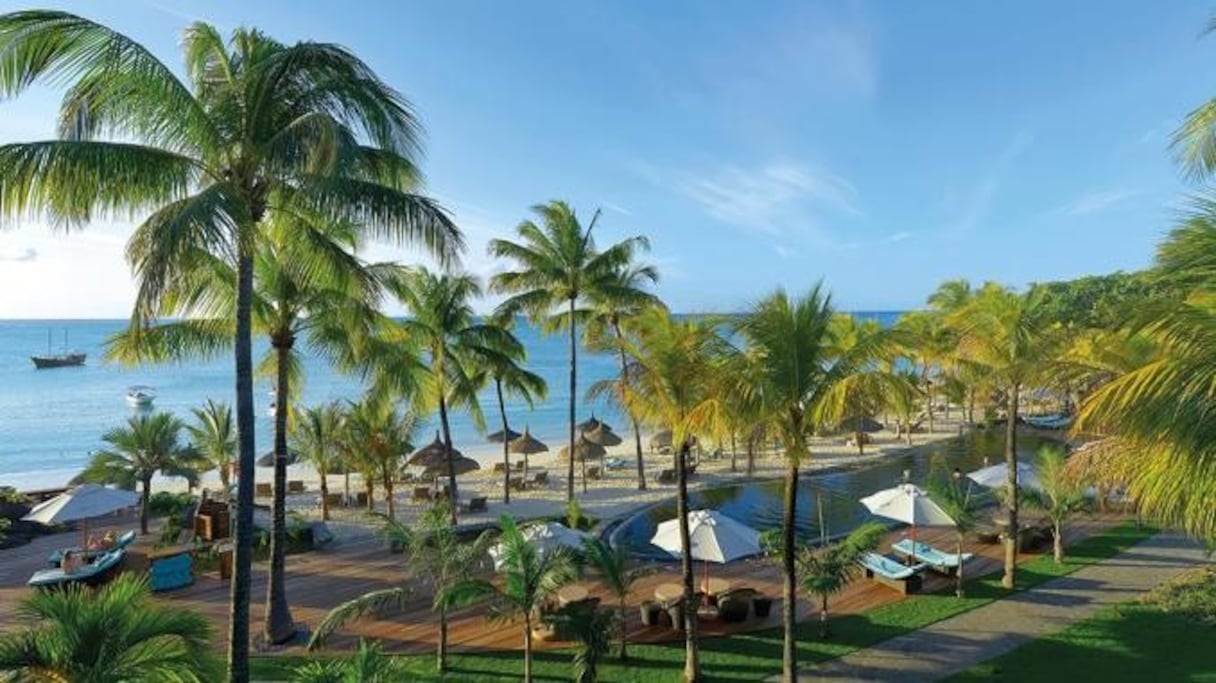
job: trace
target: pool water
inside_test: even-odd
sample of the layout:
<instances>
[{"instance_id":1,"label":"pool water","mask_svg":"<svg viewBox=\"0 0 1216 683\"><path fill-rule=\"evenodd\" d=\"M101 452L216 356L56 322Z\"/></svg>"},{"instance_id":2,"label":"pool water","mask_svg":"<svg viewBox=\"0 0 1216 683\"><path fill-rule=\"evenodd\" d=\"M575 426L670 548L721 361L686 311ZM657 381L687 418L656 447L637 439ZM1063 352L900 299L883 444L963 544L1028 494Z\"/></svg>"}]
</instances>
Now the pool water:
<instances>
[{"instance_id":1,"label":"pool water","mask_svg":"<svg viewBox=\"0 0 1216 683\"><path fill-rule=\"evenodd\" d=\"M903 455L893 455L856 468L804 476L799 483L796 510L796 530L803 539L816 540L820 537L817 500L822 499L824 521L829 536L840 535L873 518L859 500L876 491L893 486L901 481L905 470L909 470L911 481L923 486L932 477L946 477L956 467L966 473L982 467L986 457L992 465L1003 461L1004 430L981 431L923 446ZM740 484L690 492L691 509L711 508L759 530L778 529L782 520L784 480ZM627 520L614 538L636 555L656 559L671 559L670 554L648 543L659 523L676 517L676 502L673 498L648 509ZM1019 458L1030 462L1037 459L1037 452L1047 442L1037 438L1019 435L1018 444ZM976 486L977 493L983 492L982 487Z\"/></svg>"}]
</instances>

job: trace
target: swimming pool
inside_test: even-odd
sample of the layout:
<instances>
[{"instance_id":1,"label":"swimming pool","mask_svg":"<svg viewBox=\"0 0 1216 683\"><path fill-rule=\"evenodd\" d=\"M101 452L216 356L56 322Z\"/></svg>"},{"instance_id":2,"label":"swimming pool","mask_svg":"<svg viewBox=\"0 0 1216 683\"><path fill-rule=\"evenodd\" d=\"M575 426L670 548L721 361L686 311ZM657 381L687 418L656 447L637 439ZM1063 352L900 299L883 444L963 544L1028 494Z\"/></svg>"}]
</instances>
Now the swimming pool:
<instances>
[{"instance_id":1,"label":"swimming pool","mask_svg":"<svg viewBox=\"0 0 1216 683\"><path fill-rule=\"evenodd\" d=\"M878 490L890 487L902 480L904 471L909 470L912 483L924 484L932 471L946 477L956 466L966 473L981 467L986 457L993 464L1003 461L1004 434L1002 429L975 432L924 446L904 455L893 455L856 468L804 476L799 483L796 523L798 535L810 539L819 539L817 498L822 497L825 524L830 535L846 533L871 517L858 499ZM712 508L754 528L763 530L780 528L782 518L783 480L737 484L690 492L691 509ZM626 521L614 537L634 554L655 559L671 559L670 555L649 543L659 523L676 517L676 502L673 498L645 510ZM1037 458L1037 451L1048 441L1019 434L1018 445L1019 457L1030 461Z\"/></svg>"}]
</instances>

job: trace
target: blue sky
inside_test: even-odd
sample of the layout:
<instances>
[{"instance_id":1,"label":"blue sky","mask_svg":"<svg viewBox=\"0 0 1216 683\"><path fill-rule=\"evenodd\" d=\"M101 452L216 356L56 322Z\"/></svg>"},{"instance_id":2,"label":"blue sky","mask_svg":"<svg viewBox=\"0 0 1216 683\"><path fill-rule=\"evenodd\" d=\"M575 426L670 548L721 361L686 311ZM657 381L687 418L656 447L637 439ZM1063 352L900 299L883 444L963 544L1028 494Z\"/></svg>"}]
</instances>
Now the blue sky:
<instances>
[{"instance_id":1,"label":"blue sky","mask_svg":"<svg viewBox=\"0 0 1216 683\"><path fill-rule=\"evenodd\" d=\"M426 188L452 209L469 236L468 270L487 276L498 266L483 254L486 239L510 235L533 203L566 198L588 216L601 206L600 241L644 233L663 275L658 291L677 311L739 310L778 285L797 292L824 278L842 309L888 310L914 307L944 278L994 279L1011 285L1143 267L1189 191L1167 151L1169 135L1186 112L1216 93L1216 37L1199 37L1211 9L1202 3L1123 1L983 3L969 2L608 2L449 0L402 2L197 2L151 0L119 3L50 3L99 19L135 37L177 68L176 38L186 22L199 17L225 28L254 25L283 40L311 39L345 43L412 99L427 126ZM133 289L120 251L129 225L99 224L76 236L55 236L36 224L0 233L0 290L38 292L37 296L0 296L0 317L121 317L128 313ZM41 89L0 105L0 141L37 139L51 134L55 94ZM378 247L372 255L416 259L413 253Z\"/></svg>"}]
</instances>

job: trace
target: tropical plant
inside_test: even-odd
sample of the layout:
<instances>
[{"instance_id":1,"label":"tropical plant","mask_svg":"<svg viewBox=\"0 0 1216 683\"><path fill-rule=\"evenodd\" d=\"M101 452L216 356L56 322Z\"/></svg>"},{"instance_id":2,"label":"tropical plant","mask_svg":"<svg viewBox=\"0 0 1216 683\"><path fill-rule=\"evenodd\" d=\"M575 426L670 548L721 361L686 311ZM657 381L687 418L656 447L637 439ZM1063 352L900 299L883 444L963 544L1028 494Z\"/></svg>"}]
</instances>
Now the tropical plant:
<instances>
[{"instance_id":1,"label":"tropical plant","mask_svg":"<svg viewBox=\"0 0 1216 683\"><path fill-rule=\"evenodd\" d=\"M783 612L783 681L795 681L797 676L796 645L797 554L795 528L797 492L800 468L810 456L809 439L815 429L815 419L823 414L822 406L834 396L831 392L845 379L873 363L886 349L888 341L882 333L864 334L845 349L836 338L830 297L817 285L803 297L792 300L782 289L758 303L735 325L748 350L756 355L755 373L740 381L739 391L756 392L763 397L764 411L757 421L779 438L785 448L786 469L782 530Z\"/></svg>"},{"instance_id":2,"label":"tropical plant","mask_svg":"<svg viewBox=\"0 0 1216 683\"><path fill-rule=\"evenodd\" d=\"M930 477L928 486L934 501L952 518L956 537L956 551L958 562L955 574L955 592L957 597L964 598L964 565L962 561L963 549L966 535L974 531L978 524L980 501L979 497L973 494L973 481L964 477L962 471L956 468L947 477L935 472Z\"/></svg>"},{"instance_id":3,"label":"tropical plant","mask_svg":"<svg viewBox=\"0 0 1216 683\"><path fill-rule=\"evenodd\" d=\"M490 283L491 291L512 294L497 308L497 316L510 316L524 312L535 322L545 322L545 332L567 329L569 333L569 453L574 454L576 450L577 352L579 305L608 298L606 293L617 290L621 272L632 263L635 253L648 248L648 241L642 236L631 237L599 252L591 234L601 212L596 212L585 231L571 206L556 200L533 208L541 222L524 221L516 228L521 242L498 239L491 240L488 246L491 255L513 261L516 269L495 274ZM570 457L567 475L567 499L574 498L574 457Z\"/></svg>"},{"instance_id":4,"label":"tropical plant","mask_svg":"<svg viewBox=\"0 0 1216 683\"><path fill-rule=\"evenodd\" d=\"M982 367L991 383L1003 392L1005 401L1005 461L1009 472L1007 490L1008 531L1005 541L1005 563L1002 586L1012 589L1015 584L1018 528L1017 463L1017 428L1020 394L1041 378L1052 368L1061 345L1061 327L1047 317L1043 290L1032 289L1024 294L1017 294L993 283L988 283L948 320L957 332L962 364Z\"/></svg>"},{"instance_id":5,"label":"tropical plant","mask_svg":"<svg viewBox=\"0 0 1216 683\"><path fill-rule=\"evenodd\" d=\"M371 642L361 639L354 655L348 658L322 661L311 661L296 668L292 674L292 683L391 683L402 680L402 673L392 659L384 655L378 642Z\"/></svg>"},{"instance_id":6,"label":"tropical plant","mask_svg":"<svg viewBox=\"0 0 1216 683\"><path fill-rule=\"evenodd\" d=\"M513 518L504 514L500 519L501 535L499 542L499 572L502 582L493 582L484 578L467 578L447 587L438 598L450 607L489 600L492 618L511 619L523 617L524 667L523 681L532 682L532 631L539 609L553 593L576 578L577 574L576 564L569 552L561 549L543 553L525 537Z\"/></svg>"},{"instance_id":7,"label":"tropical plant","mask_svg":"<svg viewBox=\"0 0 1216 683\"><path fill-rule=\"evenodd\" d=\"M284 212L304 222L351 222L371 234L424 245L443 260L451 260L463 245L459 231L434 201L413 192L417 185L418 124L407 102L352 53L338 45L310 42L284 45L255 30L236 28L227 42L214 26L196 21L182 35L185 81L140 44L100 24L65 12L36 10L0 15L0 93L9 98L38 82L65 87L57 140L0 145L1 206L8 217L44 216L57 225L81 225L94 218L146 216L131 239L132 251L145 256L134 264L138 289L137 320L157 315L167 288L179 278L182 253L203 247L235 268L235 378L239 476L228 673L235 683L248 681L248 610L253 529L254 415L250 324L255 249L267 219Z\"/></svg>"},{"instance_id":8,"label":"tropical plant","mask_svg":"<svg viewBox=\"0 0 1216 683\"><path fill-rule=\"evenodd\" d=\"M314 466L320 481L322 520L330 520L329 501L328 474L346 470L340 458L340 444L342 424L344 417L338 404L332 403L298 411L292 427L292 448L298 452L302 458Z\"/></svg>"},{"instance_id":9,"label":"tropical plant","mask_svg":"<svg viewBox=\"0 0 1216 683\"><path fill-rule=\"evenodd\" d=\"M860 561L865 554L873 551L878 546L885 529L877 523L867 523L855 528L845 539L828 543L826 529L821 520L820 526L823 534L822 544L816 547L802 547L794 557L800 569L802 589L820 598L820 637L825 639L830 636L829 623L829 598L845 589L861 571Z\"/></svg>"},{"instance_id":10,"label":"tropical plant","mask_svg":"<svg viewBox=\"0 0 1216 683\"><path fill-rule=\"evenodd\" d=\"M653 265L638 265L627 262L620 264L616 270L614 279L604 283L589 295L591 306L585 327L585 336L592 348L616 351L619 358L621 372L616 384L621 404L626 406L625 394L630 390L629 365L625 348L625 336L622 326L641 313L645 308L661 304L657 296L644 290L645 286L658 282L658 271ZM637 482L639 490L646 490L641 431L637 417L627 410L633 430L636 454Z\"/></svg>"},{"instance_id":11,"label":"tropical plant","mask_svg":"<svg viewBox=\"0 0 1216 683\"><path fill-rule=\"evenodd\" d=\"M619 628L619 648L618 655L621 660L627 659L628 632L627 621L627 597L634 583L642 574L642 570L630 569L630 553L621 545L614 546L600 539L588 539L584 544L582 558L584 563L595 570L600 580L618 600L618 618L615 625Z\"/></svg>"},{"instance_id":12,"label":"tropical plant","mask_svg":"<svg viewBox=\"0 0 1216 683\"><path fill-rule=\"evenodd\" d=\"M1078 513L1089 509L1089 501L1085 494L1085 488L1074 474L1070 473L1066 467L1066 457L1063 451L1056 447L1047 446L1040 450L1036 471L1040 485L1039 490L1029 489L1024 492L1030 505L1041 510L1052 525L1053 545L1053 555L1056 563L1062 563L1064 559L1064 527L1068 520Z\"/></svg>"},{"instance_id":13,"label":"tropical plant","mask_svg":"<svg viewBox=\"0 0 1216 683\"><path fill-rule=\"evenodd\" d=\"M232 464L235 463L236 435L231 408L226 404L208 399L202 407L190 409L195 418L194 424L187 424L185 428L190 436L195 451L205 463L207 468L217 470L225 497L230 494Z\"/></svg>"},{"instance_id":14,"label":"tropical plant","mask_svg":"<svg viewBox=\"0 0 1216 683\"><path fill-rule=\"evenodd\" d=\"M631 365L632 390L625 395L626 406L646 425L671 429L676 464L677 510L681 548L691 547L688 523L689 503L687 483L687 467L689 454L697 433L723 433L726 428L723 403L717 390L721 387L719 371L727 355L728 346L718 332L716 321L705 319L677 319L663 308L653 307L639 314L627 347ZM696 599L691 554L686 552L681 557L686 651L684 677L686 681L697 681L701 678L695 605Z\"/></svg>"},{"instance_id":15,"label":"tropical plant","mask_svg":"<svg viewBox=\"0 0 1216 683\"><path fill-rule=\"evenodd\" d=\"M378 396L368 395L358 402L351 403L346 413L344 428L344 436L353 452L358 453L369 491L369 509L373 508L371 499L372 481L378 479L382 485L389 519L396 519L394 485L406 457L415 447L415 440L423 423L422 419L412 406L403 410L397 403Z\"/></svg>"},{"instance_id":16,"label":"tropical plant","mask_svg":"<svg viewBox=\"0 0 1216 683\"><path fill-rule=\"evenodd\" d=\"M573 673L572 680L576 683L596 683L599 679L599 664L611 649L611 634L619 625L618 615L610 610L593 607L567 610L544 618L557 628L569 633L578 644L573 654Z\"/></svg>"},{"instance_id":17,"label":"tropical plant","mask_svg":"<svg viewBox=\"0 0 1216 683\"><path fill-rule=\"evenodd\" d=\"M115 485L128 490L140 489L140 534L147 534L152 477L158 473L166 476L185 477L192 485L197 482L199 458L193 448L179 441L183 423L168 412L158 412L148 415L137 415L128 419L126 426L112 429L101 437L108 447L94 453L85 469L76 478L80 481Z\"/></svg>"},{"instance_id":18,"label":"tropical plant","mask_svg":"<svg viewBox=\"0 0 1216 683\"><path fill-rule=\"evenodd\" d=\"M482 354L481 360L493 381L502 426L504 475L503 484L504 503L510 503L510 482L512 474L510 463L510 440L505 437L511 432L505 405L505 397L509 395L523 399L531 407L535 399L543 400L547 394L547 384L543 378L519 365L526 357L526 349L512 333L512 319L494 319L489 323L503 329L500 338L507 342L506 347L494 349L494 354ZM525 452L522 476L526 479L528 475L528 458Z\"/></svg>"},{"instance_id":19,"label":"tropical plant","mask_svg":"<svg viewBox=\"0 0 1216 683\"><path fill-rule=\"evenodd\" d=\"M0 635L0 678L16 681L66 681L88 683L148 683L168 681L187 683L209 683L220 677L221 667L212 653L212 629L206 617L179 606L169 607L153 600L146 578L125 574L96 590L75 583L57 591L32 591L20 600L15 614L30 626Z\"/></svg>"},{"instance_id":20,"label":"tropical plant","mask_svg":"<svg viewBox=\"0 0 1216 683\"><path fill-rule=\"evenodd\" d=\"M440 597L455 584L471 579L481 565L494 539L487 531L471 542L462 540L451 520L448 501L441 501L425 511L413 529L390 518L382 517L383 525L380 531L382 538L405 549L409 567L432 588L432 610L438 614L440 623L437 651L437 670L442 673L447 670L447 642L449 605ZM367 614L382 614L405 611L413 593L408 586L370 592L332 609L315 631L309 643L309 650L321 647L332 634L346 623Z\"/></svg>"}]
</instances>

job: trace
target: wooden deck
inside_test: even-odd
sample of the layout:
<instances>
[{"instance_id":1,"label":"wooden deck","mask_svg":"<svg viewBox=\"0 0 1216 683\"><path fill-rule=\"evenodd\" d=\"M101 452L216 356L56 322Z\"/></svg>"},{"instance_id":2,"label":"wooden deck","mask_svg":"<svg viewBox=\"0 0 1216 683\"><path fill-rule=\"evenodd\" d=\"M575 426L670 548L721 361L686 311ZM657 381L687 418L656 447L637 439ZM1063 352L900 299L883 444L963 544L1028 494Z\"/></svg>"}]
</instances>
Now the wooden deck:
<instances>
[{"instance_id":1,"label":"wooden deck","mask_svg":"<svg viewBox=\"0 0 1216 683\"><path fill-rule=\"evenodd\" d=\"M322 552L288 557L287 592L295 620L304 626L315 626L332 607L366 592L410 583L403 556L389 553L380 543L369 540ZM329 647L348 649L357 637L380 639L386 651L404 653L432 652L435 642L438 622L430 610L431 593L425 586L417 585L417 596L406 613L357 621L335 635ZM28 592L23 582L35 570L44 566L50 550L79 542L78 533L40 538L25 546L0 552L0 629L14 627L18 622L14 612L17 601ZM781 594L778 569L766 562L755 560L710 567L711 576L730 580L735 587L748 586L776 599L770 618L729 625L716 620L702 621L701 634L711 636L779 626ZM470 651L522 648L521 624L488 621L482 608L470 608L456 613L450 621L449 640L454 651ZM215 626L217 646L223 647L229 613L229 585L213 573L200 576L194 586L158 596L165 604L196 610L208 616ZM681 639L682 634L667 627L641 625L638 604L652 597L657 584L679 581L677 564L670 564L639 580L629 598L628 625L633 642L656 642ZM858 613L903 599L896 591L861 578L832 600L832 614ZM969 577L995 572L1002 566L1002 546L972 543L965 549L977 555L966 567ZM1079 519L1067 530L1070 543L1116 523L1124 515L1108 514ZM256 633L263 617L266 564L256 564L254 571L252 618ZM953 548L953 532L941 529L922 529L918 539L944 549ZM947 590L954 580L931 573L926 576L924 591ZM606 605L615 604L603 587L590 580L583 584ZM799 619L813 615L813 600L804 596L799 602ZM885 538L884 548L902 536L894 531ZM563 647L570 644L537 642L539 648ZM277 652L298 653L301 647L276 648ZM151 542L141 539L134 548L150 547ZM112 525L120 529L131 528L131 521ZM1023 554L1023 561L1036 556Z\"/></svg>"}]
</instances>

